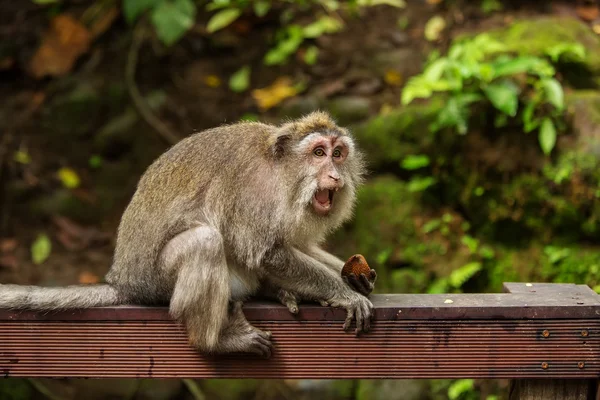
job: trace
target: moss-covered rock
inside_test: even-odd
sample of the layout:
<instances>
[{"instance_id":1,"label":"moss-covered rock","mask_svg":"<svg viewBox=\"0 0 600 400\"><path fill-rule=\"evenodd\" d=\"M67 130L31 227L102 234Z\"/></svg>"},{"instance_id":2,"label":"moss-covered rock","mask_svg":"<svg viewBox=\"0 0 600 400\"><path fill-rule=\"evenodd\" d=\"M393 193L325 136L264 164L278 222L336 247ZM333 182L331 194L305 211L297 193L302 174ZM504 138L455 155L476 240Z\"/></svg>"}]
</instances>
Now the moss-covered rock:
<instances>
[{"instance_id":1,"label":"moss-covered rock","mask_svg":"<svg viewBox=\"0 0 600 400\"><path fill-rule=\"evenodd\" d=\"M508 48L523 54L543 55L550 49L559 45L580 43L586 48L586 57L584 63L590 71L600 72L600 37L591 30L588 25L576 18L560 16L550 16L534 19L529 18L522 20L517 20L508 27L490 31L490 35L505 44Z\"/></svg>"},{"instance_id":2,"label":"moss-covered rock","mask_svg":"<svg viewBox=\"0 0 600 400\"><path fill-rule=\"evenodd\" d=\"M393 166L397 167L399 162L408 155L420 154L441 139L430 133L429 125L441 108L441 101L432 101L424 104L412 104L393 111L388 114L375 117L365 123L352 127L353 132L361 146L367 154L369 167L373 171L375 171Z\"/></svg>"}]
</instances>

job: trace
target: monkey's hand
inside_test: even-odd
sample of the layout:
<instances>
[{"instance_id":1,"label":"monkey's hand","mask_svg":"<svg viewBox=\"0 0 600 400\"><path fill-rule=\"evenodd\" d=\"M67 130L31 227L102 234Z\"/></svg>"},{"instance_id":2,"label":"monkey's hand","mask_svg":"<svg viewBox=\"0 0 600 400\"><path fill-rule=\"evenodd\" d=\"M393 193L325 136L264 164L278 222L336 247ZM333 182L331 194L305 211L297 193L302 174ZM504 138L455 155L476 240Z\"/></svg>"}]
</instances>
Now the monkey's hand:
<instances>
[{"instance_id":1,"label":"monkey's hand","mask_svg":"<svg viewBox=\"0 0 600 400\"><path fill-rule=\"evenodd\" d=\"M376 270L370 268L369 276L363 273L359 275L351 274L342 277L345 283L349 285L352 289L361 294L367 296L373 291L375 282L377 278Z\"/></svg>"},{"instance_id":2,"label":"monkey's hand","mask_svg":"<svg viewBox=\"0 0 600 400\"><path fill-rule=\"evenodd\" d=\"M368 332L370 328L370 324L373 313L373 304L364 296L355 292L349 292L336 296L326 301L327 305L345 308L347 312L347 316L343 326L343 330L347 331L350 327L353 319L356 319L356 325L355 334L358 335L362 332Z\"/></svg>"}]
</instances>

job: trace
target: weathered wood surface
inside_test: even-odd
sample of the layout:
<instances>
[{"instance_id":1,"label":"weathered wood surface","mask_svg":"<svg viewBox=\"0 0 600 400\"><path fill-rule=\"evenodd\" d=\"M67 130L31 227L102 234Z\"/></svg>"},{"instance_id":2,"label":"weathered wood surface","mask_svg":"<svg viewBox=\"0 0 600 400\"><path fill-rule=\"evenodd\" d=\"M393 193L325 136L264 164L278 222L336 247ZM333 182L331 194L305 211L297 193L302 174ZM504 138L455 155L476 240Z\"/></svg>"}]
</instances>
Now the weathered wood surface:
<instances>
[{"instance_id":1,"label":"weathered wood surface","mask_svg":"<svg viewBox=\"0 0 600 400\"><path fill-rule=\"evenodd\" d=\"M358 337L341 329L345 311L310 304L302 305L298 316L291 315L284 307L271 303L250 303L245 306L245 314L256 326L272 331L275 350L270 361L244 355L221 357L202 356L188 346L184 330L170 319L165 308L132 306L44 313L0 310L0 374L7 376L82 377L105 377L334 378L554 378L597 379L600 375L600 301L598 296L585 285L505 284L506 293L496 294L425 295L373 295L376 311L371 333Z\"/></svg>"}]
</instances>

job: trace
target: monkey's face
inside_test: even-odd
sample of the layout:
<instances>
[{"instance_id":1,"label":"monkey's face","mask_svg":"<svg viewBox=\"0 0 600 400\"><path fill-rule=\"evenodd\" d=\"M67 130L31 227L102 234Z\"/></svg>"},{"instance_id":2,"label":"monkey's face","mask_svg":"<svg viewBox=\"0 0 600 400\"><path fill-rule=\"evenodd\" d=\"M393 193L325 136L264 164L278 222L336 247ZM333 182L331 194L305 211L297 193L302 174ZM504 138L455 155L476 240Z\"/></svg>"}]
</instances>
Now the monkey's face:
<instances>
[{"instance_id":1,"label":"monkey's face","mask_svg":"<svg viewBox=\"0 0 600 400\"><path fill-rule=\"evenodd\" d=\"M311 195L310 204L316 214L324 216L330 214L336 205L336 198L344 189L346 183L344 167L353 146L348 137L336 135L325 135L318 133L314 133L307 136L300 144L303 155L306 161L309 176L313 178L307 191L308 192L312 191Z\"/></svg>"}]
</instances>

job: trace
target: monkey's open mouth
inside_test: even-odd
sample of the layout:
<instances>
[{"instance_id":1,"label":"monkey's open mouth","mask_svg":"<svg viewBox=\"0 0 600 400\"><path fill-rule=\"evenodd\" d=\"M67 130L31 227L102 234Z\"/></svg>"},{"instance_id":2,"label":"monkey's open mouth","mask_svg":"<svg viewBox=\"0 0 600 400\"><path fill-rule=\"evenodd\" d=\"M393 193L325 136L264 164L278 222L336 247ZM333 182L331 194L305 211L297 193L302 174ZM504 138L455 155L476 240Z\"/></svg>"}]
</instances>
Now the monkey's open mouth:
<instances>
[{"instance_id":1,"label":"monkey's open mouth","mask_svg":"<svg viewBox=\"0 0 600 400\"><path fill-rule=\"evenodd\" d=\"M327 214L331 210L334 194L334 190L324 189L320 189L315 192L313 199L313 206L316 212L323 215Z\"/></svg>"}]
</instances>

